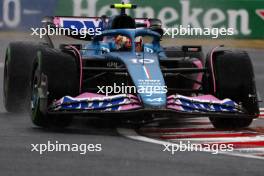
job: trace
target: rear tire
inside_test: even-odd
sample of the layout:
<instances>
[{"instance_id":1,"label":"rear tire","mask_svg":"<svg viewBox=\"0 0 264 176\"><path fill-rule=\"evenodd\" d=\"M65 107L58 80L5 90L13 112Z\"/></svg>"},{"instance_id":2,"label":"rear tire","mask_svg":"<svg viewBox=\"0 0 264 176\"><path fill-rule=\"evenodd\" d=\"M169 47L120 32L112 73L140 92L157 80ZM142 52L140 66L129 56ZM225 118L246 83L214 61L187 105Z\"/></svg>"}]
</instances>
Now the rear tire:
<instances>
[{"instance_id":1,"label":"rear tire","mask_svg":"<svg viewBox=\"0 0 264 176\"><path fill-rule=\"evenodd\" d=\"M211 61L209 56L207 57L206 66L209 70L209 74L205 75L205 84L202 86L206 88L207 93L215 95L217 98L222 99L229 98L239 104L245 109L247 114L251 116L250 118L230 118L214 117L210 117L210 121L211 121L215 128L233 128L231 129L239 128L243 128L247 127L251 124L252 120L252 116L256 118L259 111L255 82L253 67L250 58L246 52L230 51L216 51L213 56L213 68L211 68ZM214 73L215 77L215 84L216 92L214 92L214 82L212 72Z\"/></svg>"},{"instance_id":2,"label":"rear tire","mask_svg":"<svg viewBox=\"0 0 264 176\"><path fill-rule=\"evenodd\" d=\"M41 80L41 75L45 75L47 79L47 87L48 91L47 104L46 106L48 106L55 100L67 95L72 96L76 96L79 90L78 81L78 68L76 63L75 58L68 54L63 53L54 49L47 49L38 53L38 57L34 64L34 70L32 78L31 88L32 92L31 99L32 104L31 111L31 118L33 123L38 126L45 127L64 127L69 126L72 120L72 117L68 115L61 116L48 114L48 113L41 110L40 100L40 96L38 92L38 88L40 88Z\"/></svg>"}]
</instances>

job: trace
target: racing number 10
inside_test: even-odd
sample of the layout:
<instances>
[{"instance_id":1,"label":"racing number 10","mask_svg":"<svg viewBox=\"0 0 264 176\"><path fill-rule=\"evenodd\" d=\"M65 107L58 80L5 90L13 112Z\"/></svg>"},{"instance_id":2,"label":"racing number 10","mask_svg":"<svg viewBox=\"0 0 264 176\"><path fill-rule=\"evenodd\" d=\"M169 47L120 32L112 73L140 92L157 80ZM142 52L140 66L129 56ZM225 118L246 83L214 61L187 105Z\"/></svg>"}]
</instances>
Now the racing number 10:
<instances>
[{"instance_id":1,"label":"racing number 10","mask_svg":"<svg viewBox=\"0 0 264 176\"><path fill-rule=\"evenodd\" d=\"M154 63L154 60L153 59L149 59L145 58L147 59L131 59L132 63L135 64L141 63L141 64L145 63L143 64L149 64Z\"/></svg>"},{"instance_id":2,"label":"racing number 10","mask_svg":"<svg viewBox=\"0 0 264 176\"><path fill-rule=\"evenodd\" d=\"M3 0L2 9L2 22L0 19L0 28L5 26L6 24L6 27L13 28L17 27L19 25L21 18L20 16L21 12L21 4L20 0Z\"/></svg>"}]
</instances>

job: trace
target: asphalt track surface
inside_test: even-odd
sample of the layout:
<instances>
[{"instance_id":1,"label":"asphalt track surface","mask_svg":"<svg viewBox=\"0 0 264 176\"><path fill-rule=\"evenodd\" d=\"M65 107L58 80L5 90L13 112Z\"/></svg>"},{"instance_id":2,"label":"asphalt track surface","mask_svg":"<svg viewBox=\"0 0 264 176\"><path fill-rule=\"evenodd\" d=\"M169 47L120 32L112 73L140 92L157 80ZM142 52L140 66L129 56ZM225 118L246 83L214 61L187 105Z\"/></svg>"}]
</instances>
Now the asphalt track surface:
<instances>
[{"instance_id":1,"label":"asphalt track surface","mask_svg":"<svg viewBox=\"0 0 264 176\"><path fill-rule=\"evenodd\" d=\"M260 159L222 154L213 155L207 152L177 152L173 155L168 152L163 152L164 146L156 144L152 142L139 141L134 133L127 134L134 131L125 126L120 126L117 128L108 124L108 121L100 120L88 120L84 118L79 118L74 121L72 126L67 129L61 130L50 130L38 128L31 124L28 114L20 114L16 115L7 113L4 108L2 102L2 84L0 84L0 176L11 175L39 176L46 175L60 175L64 176L71 175L97 175L101 176L106 175L111 175L115 176L120 175L124 176L129 175L151 175L155 176L166 175L170 176L174 175L185 176L210 176L237 175L241 176L245 175L258 176L263 175L264 169L264 160ZM102 144L102 151L98 152L88 152L84 156L76 152L47 152L41 155L37 152L31 152L31 144L47 144L47 141L74 144ZM264 51L260 50L248 49L254 64L258 90L264 96L263 88L264 70ZM140 134L150 137L162 139L160 137L163 129L174 129L176 125L179 128L184 128L186 124L177 121L160 124L155 124L159 127L146 127L141 129ZM16 39L0 39L0 62L3 63L4 54L4 50L9 42ZM264 120L258 119L252 124L251 128L254 129L264 127ZM158 128L156 136L150 135L147 130ZM0 64L0 82L2 82L3 76L3 68ZM196 128L203 127L202 124L196 123ZM164 141L170 138L163 138ZM173 133L173 135L180 135Z\"/></svg>"}]
</instances>

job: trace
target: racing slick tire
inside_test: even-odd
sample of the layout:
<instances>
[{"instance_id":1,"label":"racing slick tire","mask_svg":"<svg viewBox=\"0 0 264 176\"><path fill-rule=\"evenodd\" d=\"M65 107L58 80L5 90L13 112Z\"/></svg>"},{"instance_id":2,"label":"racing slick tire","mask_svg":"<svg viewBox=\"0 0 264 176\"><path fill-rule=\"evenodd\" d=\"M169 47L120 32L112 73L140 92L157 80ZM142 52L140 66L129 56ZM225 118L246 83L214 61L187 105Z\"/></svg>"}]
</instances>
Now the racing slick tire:
<instances>
[{"instance_id":1,"label":"racing slick tire","mask_svg":"<svg viewBox=\"0 0 264 176\"><path fill-rule=\"evenodd\" d=\"M31 119L34 124L41 127L57 127L62 128L70 125L72 120L72 116L68 115L63 115L61 116L47 113L48 107L55 99L57 100L62 97L67 95L72 96L76 96L79 92L79 77L77 64L76 59L72 56L55 49L47 48L46 49L38 52L37 58L34 63L34 69L32 73L31 90ZM46 103L43 104L42 98L44 94L44 100L46 97ZM45 78L43 83L43 77Z\"/></svg>"},{"instance_id":2,"label":"racing slick tire","mask_svg":"<svg viewBox=\"0 0 264 176\"><path fill-rule=\"evenodd\" d=\"M6 51L4 71L3 88L4 105L7 111L15 113L19 112L23 112L27 110L28 105L30 102L30 83L32 67L33 62L36 56L37 50L48 47L42 44L38 44L27 42L14 42L10 43Z\"/></svg>"},{"instance_id":3,"label":"racing slick tire","mask_svg":"<svg viewBox=\"0 0 264 176\"><path fill-rule=\"evenodd\" d=\"M241 105L245 109L247 114L251 116L256 117L259 112L256 89L254 74L253 68L251 60L249 56L246 52L242 51L232 51L224 50L215 52L214 51L212 61L209 54L206 61L206 67L209 68L209 74L205 74L206 80L208 81L204 87L207 87L207 92L214 95L220 99L229 98L234 101ZM229 129L244 128L249 126L253 120L252 117L248 118L239 118L234 117L230 118L216 117L209 117L211 122L215 128ZM215 92L214 89L214 79L215 81ZM215 79L212 78L214 73Z\"/></svg>"}]
</instances>

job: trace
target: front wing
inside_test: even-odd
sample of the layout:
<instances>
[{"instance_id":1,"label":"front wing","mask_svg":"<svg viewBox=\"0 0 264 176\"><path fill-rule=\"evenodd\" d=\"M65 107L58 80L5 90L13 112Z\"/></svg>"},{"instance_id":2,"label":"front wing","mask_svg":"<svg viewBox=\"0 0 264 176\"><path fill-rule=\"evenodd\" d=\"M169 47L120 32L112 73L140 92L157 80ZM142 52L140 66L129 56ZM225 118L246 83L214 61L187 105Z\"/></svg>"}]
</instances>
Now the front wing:
<instances>
[{"instance_id":1,"label":"front wing","mask_svg":"<svg viewBox=\"0 0 264 176\"><path fill-rule=\"evenodd\" d=\"M149 114L176 114L179 116L212 116L235 117L237 116L242 117L247 117L254 118L258 116L249 115L245 112L243 108L235 102L229 99L220 100L215 97L211 95L206 95L193 97L189 97L177 94L168 96L167 99L167 104L165 107L145 108L144 106L138 97L130 94L122 94L110 96L106 96L101 94L89 93L84 93L76 97L65 96L58 100L53 102L48 108L48 113L59 114L71 113L72 114L81 114L114 115L119 114L130 115L134 115L142 113Z\"/></svg>"}]
</instances>

